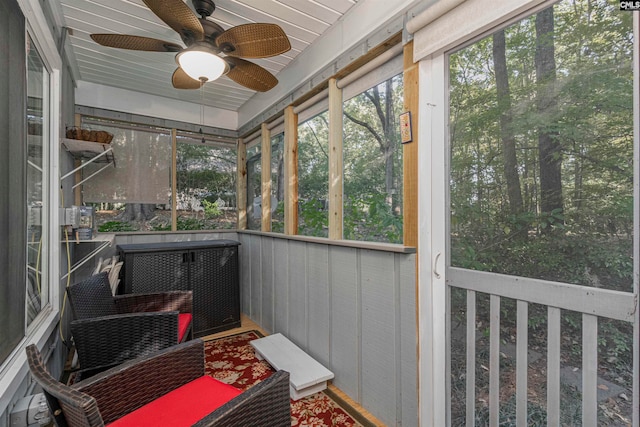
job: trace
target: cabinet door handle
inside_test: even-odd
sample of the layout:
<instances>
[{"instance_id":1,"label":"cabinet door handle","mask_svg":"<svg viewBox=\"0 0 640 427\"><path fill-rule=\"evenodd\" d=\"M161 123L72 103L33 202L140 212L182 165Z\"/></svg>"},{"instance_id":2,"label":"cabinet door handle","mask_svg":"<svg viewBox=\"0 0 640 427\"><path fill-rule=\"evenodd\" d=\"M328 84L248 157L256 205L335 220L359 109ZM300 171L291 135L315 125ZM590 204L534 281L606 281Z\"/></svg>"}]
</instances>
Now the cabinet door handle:
<instances>
[{"instance_id":1,"label":"cabinet door handle","mask_svg":"<svg viewBox=\"0 0 640 427\"><path fill-rule=\"evenodd\" d=\"M194 263L196 262L196 254L195 252L191 252L191 262Z\"/></svg>"},{"instance_id":2,"label":"cabinet door handle","mask_svg":"<svg viewBox=\"0 0 640 427\"><path fill-rule=\"evenodd\" d=\"M182 261L183 263L187 263L188 261L188 253L183 253L182 256Z\"/></svg>"}]
</instances>

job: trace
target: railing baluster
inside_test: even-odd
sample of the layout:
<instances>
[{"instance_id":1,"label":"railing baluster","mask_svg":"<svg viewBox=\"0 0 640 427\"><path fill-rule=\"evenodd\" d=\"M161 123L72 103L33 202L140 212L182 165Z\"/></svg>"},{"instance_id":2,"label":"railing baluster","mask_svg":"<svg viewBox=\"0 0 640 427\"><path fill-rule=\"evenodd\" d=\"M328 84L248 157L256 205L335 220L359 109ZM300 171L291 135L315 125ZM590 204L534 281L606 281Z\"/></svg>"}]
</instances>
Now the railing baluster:
<instances>
[{"instance_id":1,"label":"railing baluster","mask_svg":"<svg viewBox=\"0 0 640 427\"><path fill-rule=\"evenodd\" d=\"M560 330L561 310L554 307L548 307L548 330L547 353L547 425L551 427L554 426L559 426L560 422L560 348L561 338Z\"/></svg>"},{"instance_id":2,"label":"railing baluster","mask_svg":"<svg viewBox=\"0 0 640 427\"><path fill-rule=\"evenodd\" d=\"M499 379L500 371L499 367L500 363L500 297L496 295L491 295L490 300L490 356L489 403L490 407L489 416L489 421L490 427L498 427L499 421Z\"/></svg>"},{"instance_id":3,"label":"railing baluster","mask_svg":"<svg viewBox=\"0 0 640 427\"><path fill-rule=\"evenodd\" d=\"M528 302L517 300L517 327L516 370L516 423L518 427L527 427L528 375Z\"/></svg>"},{"instance_id":4,"label":"railing baluster","mask_svg":"<svg viewBox=\"0 0 640 427\"><path fill-rule=\"evenodd\" d=\"M598 320L597 316L583 314L582 319L582 333L583 349L582 372L582 388L583 392L582 399L582 425L586 427L597 427L597 377L598 355L597 341L598 335Z\"/></svg>"},{"instance_id":5,"label":"railing baluster","mask_svg":"<svg viewBox=\"0 0 640 427\"><path fill-rule=\"evenodd\" d=\"M466 427L474 427L475 423L475 393L476 373L475 369L476 353L476 300L476 291L467 291L467 308L466 331L466 409Z\"/></svg>"}]
</instances>

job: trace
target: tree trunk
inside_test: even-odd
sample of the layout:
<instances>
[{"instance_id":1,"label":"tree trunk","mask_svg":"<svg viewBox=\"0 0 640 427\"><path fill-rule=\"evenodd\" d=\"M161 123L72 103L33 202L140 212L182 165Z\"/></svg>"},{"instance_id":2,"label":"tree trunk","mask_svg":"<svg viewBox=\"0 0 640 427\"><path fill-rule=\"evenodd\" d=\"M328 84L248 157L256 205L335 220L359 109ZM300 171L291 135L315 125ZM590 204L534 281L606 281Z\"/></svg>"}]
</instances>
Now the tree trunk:
<instances>
[{"instance_id":1,"label":"tree trunk","mask_svg":"<svg viewBox=\"0 0 640 427\"><path fill-rule=\"evenodd\" d=\"M387 203L393 208L393 196L394 184L393 180L394 172L394 151L397 144L397 139L395 121L393 110L393 99L392 84L391 80L387 80L385 84L385 94L384 105L377 85L363 94L372 102L381 125L382 133L378 132L372 125L366 121L358 119L345 111L345 117L354 123L363 127L375 138L379 145L380 151L383 157L385 169L385 190Z\"/></svg>"},{"instance_id":2,"label":"tree trunk","mask_svg":"<svg viewBox=\"0 0 640 427\"><path fill-rule=\"evenodd\" d=\"M556 210L562 212L563 206L561 173L562 153L556 128L557 120L557 102L555 98L555 91L556 71L554 41L554 21L553 6L539 12L536 18L536 50L535 54L537 97L537 109L540 121L544 121L544 124L538 127L538 142L540 167L541 201L541 211L548 214Z\"/></svg>"},{"instance_id":3,"label":"tree trunk","mask_svg":"<svg viewBox=\"0 0 640 427\"><path fill-rule=\"evenodd\" d=\"M154 217L155 211L155 204L126 203L124 212L119 216L120 220L128 222L135 221L145 221L150 219Z\"/></svg>"},{"instance_id":4,"label":"tree trunk","mask_svg":"<svg viewBox=\"0 0 640 427\"><path fill-rule=\"evenodd\" d=\"M278 202L283 201L284 199L284 166L283 151L281 150L278 158L278 162L277 171L278 169L277 178L277 184L276 195Z\"/></svg>"},{"instance_id":5,"label":"tree trunk","mask_svg":"<svg viewBox=\"0 0 640 427\"><path fill-rule=\"evenodd\" d=\"M503 159L504 171L511 214L517 215L523 211L523 203L520 180L518 170L518 164L516 152L515 141L511 128L512 119L511 114L511 101L506 59L505 33L503 29L493 35L493 58L495 73L497 93L497 103L500 116L499 120L500 124L500 132L503 149Z\"/></svg>"}]
</instances>

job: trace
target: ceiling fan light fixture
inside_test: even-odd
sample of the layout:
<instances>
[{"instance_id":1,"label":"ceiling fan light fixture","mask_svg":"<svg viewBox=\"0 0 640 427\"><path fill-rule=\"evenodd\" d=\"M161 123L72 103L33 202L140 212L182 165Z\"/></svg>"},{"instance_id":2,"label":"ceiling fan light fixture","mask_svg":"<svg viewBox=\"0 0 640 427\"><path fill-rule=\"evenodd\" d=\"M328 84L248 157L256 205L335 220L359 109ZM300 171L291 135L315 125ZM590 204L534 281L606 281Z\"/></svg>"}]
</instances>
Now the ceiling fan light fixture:
<instances>
[{"instance_id":1,"label":"ceiling fan light fixture","mask_svg":"<svg viewBox=\"0 0 640 427\"><path fill-rule=\"evenodd\" d=\"M211 49L204 45L198 45L187 48L176 55L176 61L185 73L190 77L195 80L206 82L215 80L228 71L228 64Z\"/></svg>"}]
</instances>

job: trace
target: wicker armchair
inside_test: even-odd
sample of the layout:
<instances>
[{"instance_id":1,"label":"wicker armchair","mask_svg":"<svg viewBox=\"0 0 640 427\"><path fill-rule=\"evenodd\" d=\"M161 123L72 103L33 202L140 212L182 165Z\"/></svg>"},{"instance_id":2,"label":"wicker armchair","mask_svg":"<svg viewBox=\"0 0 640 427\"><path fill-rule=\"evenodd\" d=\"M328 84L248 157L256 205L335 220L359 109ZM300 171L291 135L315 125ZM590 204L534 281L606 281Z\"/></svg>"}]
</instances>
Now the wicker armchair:
<instances>
[{"instance_id":1,"label":"wicker armchair","mask_svg":"<svg viewBox=\"0 0 640 427\"><path fill-rule=\"evenodd\" d=\"M244 392L204 375L204 345L200 338L165 349L154 354L134 359L70 386L63 384L51 377L44 366L39 352L33 344L26 348L30 371L34 379L43 389L50 408L59 426L80 427L93 427L106 425L143 427L149 425L243 427L279 427L290 426L289 374L285 371L278 371L267 379ZM199 381L203 381L213 388L195 393L189 388Z\"/></svg>"},{"instance_id":2,"label":"wicker armchair","mask_svg":"<svg viewBox=\"0 0 640 427\"><path fill-rule=\"evenodd\" d=\"M91 372L98 372L127 360L174 345L192 338L192 291L173 291L149 294L131 294L112 296L107 273L100 273L69 287L67 291L74 318L71 324L71 331L75 344L81 368L85 373L85 377Z\"/></svg>"}]
</instances>

